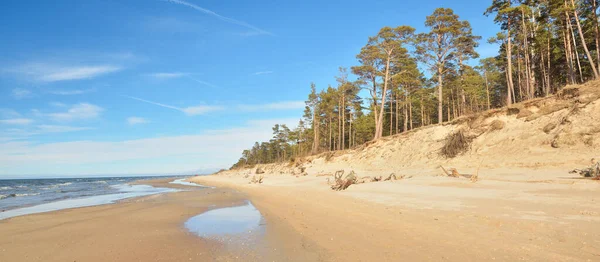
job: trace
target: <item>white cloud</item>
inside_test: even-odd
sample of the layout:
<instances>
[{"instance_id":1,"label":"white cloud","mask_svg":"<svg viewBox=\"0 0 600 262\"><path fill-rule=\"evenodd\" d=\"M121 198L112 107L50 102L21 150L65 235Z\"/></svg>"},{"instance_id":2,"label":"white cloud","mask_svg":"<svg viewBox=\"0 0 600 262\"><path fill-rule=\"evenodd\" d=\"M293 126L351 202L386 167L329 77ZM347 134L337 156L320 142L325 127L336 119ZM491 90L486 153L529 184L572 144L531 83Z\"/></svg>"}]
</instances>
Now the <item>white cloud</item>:
<instances>
[{"instance_id":1,"label":"white cloud","mask_svg":"<svg viewBox=\"0 0 600 262\"><path fill-rule=\"evenodd\" d=\"M282 101L284 102L279 102L263 104L251 105L238 105L237 108L242 111L254 111L277 110L287 110L304 109L305 107L305 102L303 101Z\"/></svg>"},{"instance_id":2,"label":"white cloud","mask_svg":"<svg viewBox=\"0 0 600 262\"><path fill-rule=\"evenodd\" d=\"M0 109L0 117L7 118L20 118L21 116L21 114L16 111L11 109L1 108Z\"/></svg>"},{"instance_id":3,"label":"white cloud","mask_svg":"<svg viewBox=\"0 0 600 262\"><path fill-rule=\"evenodd\" d=\"M53 90L49 91L50 94L59 95L66 95L64 96L71 95L79 95L96 91L96 89L92 89L83 89L65 90Z\"/></svg>"},{"instance_id":4,"label":"white cloud","mask_svg":"<svg viewBox=\"0 0 600 262\"><path fill-rule=\"evenodd\" d=\"M12 96L17 99L21 99L30 97L34 94L29 90L20 88L16 88L12 90Z\"/></svg>"},{"instance_id":5,"label":"white cloud","mask_svg":"<svg viewBox=\"0 0 600 262\"><path fill-rule=\"evenodd\" d=\"M71 66L67 66L45 63L29 63L9 70L7 71L20 74L41 82L54 82L72 80L88 79L115 72L122 70L121 66L109 65L93 65Z\"/></svg>"},{"instance_id":6,"label":"white cloud","mask_svg":"<svg viewBox=\"0 0 600 262\"><path fill-rule=\"evenodd\" d=\"M261 72L256 72L251 75L262 75L275 73L272 71L259 71Z\"/></svg>"},{"instance_id":7,"label":"white cloud","mask_svg":"<svg viewBox=\"0 0 600 262\"><path fill-rule=\"evenodd\" d=\"M28 125L34 122L32 119L24 118L15 118L13 119L6 119L0 120L0 124L15 125Z\"/></svg>"},{"instance_id":8,"label":"white cloud","mask_svg":"<svg viewBox=\"0 0 600 262\"><path fill-rule=\"evenodd\" d=\"M51 113L46 115L50 118L55 121L68 121L88 119L92 119L98 117L104 109L98 106L92 104L86 103L80 103L72 106L65 112L57 113Z\"/></svg>"},{"instance_id":9,"label":"white cloud","mask_svg":"<svg viewBox=\"0 0 600 262\"><path fill-rule=\"evenodd\" d=\"M110 142L90 141L56 142L43 144L27 142L16 142L0 143L0 174L47 173L53 170L62 174L72 174L97 173L112 174L117 173L170 172L190 170L209 167L214 168L228 167L238 159L242 150L251 147L255 141L266 141L272 137L271 127L276 123L285 124L297 123L297 119L253 120L242 126L226 129L205 131L196 134L115 141Z\"/></svg>"},{"instance_id":10,"label":"white cloud","mask_svg":"<svg viewBox=\"0 0 600 262\"><path fill-rule=\"evenodd\" d=\"M184 113L191 116L201 115L210 112L221 110L224 108L217 106L201 105L182 108L174 106L156 102L151 101L135 97L127 96L123 96L125 97L143 102L161 107L176 110Z\"/></svg>"},{"instance_id":11,"label":"white cloud","mask_svg":"<svg viewBox=\"0 0 600 262\"><path fill-rule=\"evenodd\" d=\"M195 106L183 108L182 111L187 114L191 116L202 115L207 113L222 110L225 108L219 106L215 106L199 105L200 106Z\"/></svg>"},{"instance_id":12,"label":"white cloud","mask_svg":"<svg viewBox=\"0 0 600 262\"><path fill-rule=\"evenodd\" d=\"M257 111L280 110L290 110L305 109L305 101L284 101L282 102L277 102L264 104L248 105L241 104L239 105L234 105L229 108L234 109L243 112L253 112ZM193 106L182 108L170 105L147 100L141 98L128 96L123 96L125 97L146 103L154 105L165 108L176 110L184 113L191 116L202 115L211 112L219 111L227 109L223 106L211 105L203 105Z\"/></svg>"},{"instance_id":13,"label":"white cloud","mask_svg":"<svg viewBox=\"0 0 600 262\"><path fill-rule=\"evenodd\" d=\"M149 121L147 119L139 117L129 117L128 119L127 117L127 122L129 125L133 125L149 123Z\"/></svg>"},{"instance_id":14,"label":"white cloud","mask_svg":"<svg viewBox=\"0 0 600 262\"><path fill-rule=\"evenodd\" d=\"M0 141L7 141L24 140L32 136L47 134L52 133L62 133L89 130L94 129L89 127L70 126L60 125L39 125L35 126L28 126L20 128L14 128L2 130L0 133Z\"/></svg>"},{"instance_id":15,"label":"white cloud","mask_svg":"<svg viewBox=\"0 0 600 262\"><path fill-rule=\"evenodd\" d=\"M252 30L257 34L272 35L272 33L254 26L242 21L220 15L215 12L210 10L188 2L181 0L166 0L166 1L177 4L183 5L191 8L203 13L214 17L218 19L229 23L234 24L245 27Z\"/></svg>"},{"instance_id":16,"label":"white cloud","mask_svg":"<svg viewBox=\"0 0 600 262\"><path fill-rule=\"evenodd\" d=\"M147 74L150 76L154 78L160 79L164 79L179 78L189 75L187 73L177 72L161 72L159 73L155 73Z\"/></svg>"},{"instance_id":17,"label":"white cloud","mask_svg":"<svg viewBox=\"0 0 600 262\"><path fill-rule=\"evenodd\" d=\"M54 107L67 107L67 105L63 103L59 102L51 102L48 104Z\"/></svg>"},{"instance_id":18,"label":"white cloud","mask_svg":"<svg viewBox=\"0 0 600 262\"><path fill-rule=\"evenodd\" d=\"M56 133L72 132L79 131L87 130L91 130L93 128L87 127L66 126L62 125L38 125L36 131L35 129L35 134Z\"/></svg>"},{"instance_id":19,"label":"white cloud","mask_svg":"<svg viewBox=\"0 0 600 262\"><path fill-rule=\"evenodd\" d=\"M200 80L193 78L192 77L188 75L188 79L189 78L194 81L207 86L215 88L218 87L214 85L205 81Z\"/></svg>"}]
</instances>

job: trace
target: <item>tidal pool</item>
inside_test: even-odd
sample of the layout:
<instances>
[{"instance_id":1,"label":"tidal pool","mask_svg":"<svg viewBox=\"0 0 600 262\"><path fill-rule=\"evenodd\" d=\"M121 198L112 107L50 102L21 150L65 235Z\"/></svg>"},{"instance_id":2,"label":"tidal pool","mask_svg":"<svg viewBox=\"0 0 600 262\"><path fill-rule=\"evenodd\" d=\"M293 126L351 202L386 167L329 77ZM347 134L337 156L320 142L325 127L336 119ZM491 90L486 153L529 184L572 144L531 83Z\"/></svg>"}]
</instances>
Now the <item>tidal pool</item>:
<instances>
[{"instance_id":1,"label":"tidal pool","mask_svg":"<svg viewBox=\"0 0 600 262\"><path fill-rule=\"evenodd\" d=\"M189 231L201 237L214 238L247 234L251 234L255 233L261 229L262 216L260 212L253 206L251 202L247 201L246 205L233 207L214 209L193 217L186 221L184 225Z\"/></svg>"}]
</instances>

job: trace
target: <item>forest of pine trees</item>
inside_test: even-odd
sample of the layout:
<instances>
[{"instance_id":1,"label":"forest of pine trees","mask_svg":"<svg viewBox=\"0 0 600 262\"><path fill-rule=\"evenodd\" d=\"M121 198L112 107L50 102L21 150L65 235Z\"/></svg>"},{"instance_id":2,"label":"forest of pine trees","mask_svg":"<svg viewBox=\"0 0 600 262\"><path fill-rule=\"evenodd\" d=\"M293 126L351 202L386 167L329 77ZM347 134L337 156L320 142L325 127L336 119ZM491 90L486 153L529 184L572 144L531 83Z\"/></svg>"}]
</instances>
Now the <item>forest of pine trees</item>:
<instances>
[{"instance_id":1,"label":"forest of pine trees","mask_svg":"<svg viewBox=\"0 0 600 262\"><path fill-rule=\"evenodd\" d=\"M484 15L492 17L502 30L494 38L486 39L473 35L469 22L461 19L452 9L438 8L424 20L428 31L419 33L409 26L385 27L367 39L367 43L356 56L358 65L350 68L340 68L335 85L320 89L311 84L303 118L293 130L284 125L273 126L273 140L256 144L250 149L243 152L241 158L232 168L291 160L295 158L328 151L349 149L371 140L400 133L423 126L450 121L461 116L553 94L563 85L580 83L599 78L600 68L600 39L598 15L599 0L492 0ZM498 57L480 58L476 50L481 40L499 44L500 48Z\"/></svg>"}]
</instances>

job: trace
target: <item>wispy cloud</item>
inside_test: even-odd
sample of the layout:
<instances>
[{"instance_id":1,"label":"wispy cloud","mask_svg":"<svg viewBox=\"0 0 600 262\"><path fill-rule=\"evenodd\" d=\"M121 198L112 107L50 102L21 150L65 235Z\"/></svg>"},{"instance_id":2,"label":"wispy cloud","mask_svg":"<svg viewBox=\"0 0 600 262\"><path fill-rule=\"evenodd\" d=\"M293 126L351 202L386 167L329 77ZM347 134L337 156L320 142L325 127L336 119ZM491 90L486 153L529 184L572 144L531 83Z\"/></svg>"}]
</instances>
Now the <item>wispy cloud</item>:
<instances>
[{"instance_id":1,"label":"wispy cloud","mask_svg":"<svg viewBox=\"0 0 600 262\"><path fill-rule=\"evenodd\" d=\"M259 75L272 74L275 72L273 71L258 71L260 72L256 72L251 75Z\"/></svg>"},{"instance_id":2,"label":"wispy cloud","mask_svg":"<svg viewBox=\"0 0 600 262\"><path fill-rule=\"evenodd\" d=\"M236 110L239 112L254 112L258 111L279 110L296 110L305 108L305 101L281 101L283 102L278 102L263 104L256 104L252 105L244 104L232 105L227 108ZM170 109L182 112L190 116L201 115L211 112L223 110L226 108L222 106L204 105L192 106L183 108L161 103L148 100L136 97L128 96L122 96L124 97L161 107Z\"/></svg>"},{"instance_id":3,"label":"wispy cloud","mask_svg":"<svg viewBox=\"0 0 600 262\"><path fill-rule=\"evenodd\" d=\"M215 88L218 87L214 85L205 81L199 80L192 77L188 75L189 78L194 81L207 86Z\"/></svg>"},{"instance_id":4,"label":"wispy cloud","mask_svg":"<svg viewBox=\"0 0 600 262\"><path fill-rule=\"evenodd\" d=\"M130 125L135 125L148 123L150 122L146 119L141 117L130 117L128 118L127 119L127 123Z\"/></svg>"},{"instance_id":5,"label":"wispy cloud","mask_svg":"<svg viewBox=\"0 0 600 262\"><path fill-rule=\"evenodd\" d=\"M13 119L6 119L0 120L0 124L15 125L28 125L34 122L32 119L24 118L15 118Z\"/></svg>"},{"instance_id":6,"label":"wispy cloud","mask_svg":"<svg viewBox=\"0 0 600 262\"><path fill-rule=\"evenodd\" d=\"M90 130L94 128L86 127L69 126L59 125L38 125L37 127L36 134L51 133L55 133L74 132L79 131Z\"/></svg>"},{"instance_id":7,"label":"wispy cloud","mask_svg":"<svg viewBox=\"0 0 600 262\"><path fill-rule=\"evenodd\" d=\"M177 72L161 72L157 73L154 73L148 74L148 76L159 79L165 79L180 78L188 75L187 73Z\"/></svg>"},{"instance_id":8,"label":"wispy cloud","mask_svg":"<svg viewBox=\"0 0 600 262\"><path fill-rule=\"evenodd\" d=\"M256 32L256 34L267 35L272 35L272 33L242 21L237 20L232 18L223 16L215 12L210 10L188 2L181 0L165 0L165 1L186 6L194 9L205 14L212 16L218 19L226 22L244 27L252 30Z\"/></svg>"},{"instance_id":9,"label":"wispy cloud","mask_svg":"<svg viewBox=\"0 0 600 262\"><path fill-rule=\"evenodd\" d=\"M191 116L200 115L202 115L210 112L222 110L223 108L219 106L218 106L198 105L200 106L194 106L183 108L182 111Z\"/></svg>"},{"instance_id":10,"label":"wispy cloud","mask_svg":"<svg viewBox=\"0 0 600 262\"><path fill-rule=\"evenodd\" d=\"M31 97L33 96L33 93L29 90L20 88L16 88L12 90L12 96L16 99L21 99Z\"/></svg>"},{"instance_id":11,"label":"wispy cloud","mask_svg":"<svg viewBox=\"0 0 600 262\"><path fill-rule=\"evenodd\" d=\"M98 117L104 109L98 106L92 104L86 103L80 103L72 106L65 112L46 114L49 118L55 121L68 121L88 119L92 119Z\"/></svg>"},{"instance_id":12,"label":"wispy cloud","mask_svg":"<svg viewBox=\"0 0 600 262\"><path fill-rule=\"evenodd\" d=\"M165 104L152 101L143 99L141 98L129 96L123 96L125 97L157 106L170 109L179 111L191 116L201 115L210 112L222 110L223 108L219 106L200 105L196 106L187 107L183 108Z\"/></svg>"},{"instance_id":13,"label":"wispy cloud","mask_svg":"<svg viewBox=\"0 0 600 262\"><path fill-rule=\"evenodd\" d=\"M44 63L29 63L7 70L6 71L26 76L32 78L36 81L43 82L53 82L75 80L88 79L115 72L122 70L122 67L113 65L94 65L72 66L68 66Z\"/></svg>"},{"instance_id":14,"label":"wispy cloud","mask_svg":"<svg viewBox=\"0 0 600 262\"><path fill-rule=\"evenodd\" d=\"M48 93L56 95L62 95L66 96L71 95L79 95L94 92L97 90L95 89L92 88L88 89L82 89L64 90L54 90L48 91Z\"/></svg>"},{"instance_id":15,"label":"wispy cloud","mask_svg":"<svg viewBox=\"0 0 600 262\"><path fill-rule=\"evenodd\" d=\"M63 103L59 102L50 102L49 105L55 107L64 108L62 107L67 107L67 105Z\"/></svg>"},{"instance_id":16,"label":"wispy cloud","mask_svg":"<svg viewBox=\"0 0 600 262\"><path fill-rule=\"evenodd\" d=\"M284 102L279 102L263 104L249 105L238 105L237 108L242 111L255 111L278 110L287 110L304 109L305 107L305 102L303 101L282 101Z\"/></svg>"},{"instance_id":17,"label":"wispy cloud","mask_svg":"<svg viewBox=\"0 0 600 262\"><path fill-rule=\"evenodd\" d=\"M207 86L211 87L216 88L217 86L208 82L192 77L192 74L188 73L180 72L157 72L159 73L154 73L146 74L146 75L156 79L163 80L170 79L174 79L181 78L185 77L193 81L201 84Z\"/></svg>"},{"instance_id":18,"label":"wispy cloud","mask_svg":"<svg viewBox=\"0 0 600 262\"><path fill-rule=\"evenodd\" d=\"M37 125L35 126L24 126L20 128L5 129L0 132L0 141L10 141L25 140L30 137L40 135L55 133L61 133L74 132L87 130L91 130L94 128L88 127L71 126L61 125Z\"/></svg>"}]
</instances>

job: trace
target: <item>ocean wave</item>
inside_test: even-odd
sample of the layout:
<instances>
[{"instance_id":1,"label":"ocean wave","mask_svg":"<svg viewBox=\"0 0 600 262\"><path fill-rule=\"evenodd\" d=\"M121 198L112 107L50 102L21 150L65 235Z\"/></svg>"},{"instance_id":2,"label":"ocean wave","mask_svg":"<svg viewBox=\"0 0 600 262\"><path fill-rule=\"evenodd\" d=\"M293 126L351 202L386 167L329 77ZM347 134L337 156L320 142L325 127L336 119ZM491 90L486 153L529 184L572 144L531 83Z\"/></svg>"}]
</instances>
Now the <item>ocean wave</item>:
<instances>
[{"instance_id":1,"label":"ocean wave","mask_svg":"<svg viewBox=\"0 0 600 262\"><path fill-rule=\"evenodd\" d=\"M8 186L2 186L1 188L0 186L0 190L7 190L14 189L12 187Z\"/></svg>"},{"instance_id":2,"label":"ocean wave","mask_svg":"<svg viewBox=\"0 0 600 262\"><path fill-rule=\"evenodd\" d=\"M19 197L32 196L38 195L41 193L23 193L21 194L12 194L4 195L0 195L0 200L3 199L15 197Z\"/></svg>"},{"instance_id":3,"label":"ocean wave","mask_svg":"<svg viewBox=\"0 0 600 262\"><path fill-rule=\"evenodd\" d=\"M73 184L70 182L65 182L67 183L54 184L57 186L67 186Z\"/></svg>"},{"instance_id":4,"label":"ocean wave","mask_svg":"<svg viewBox=\"0 0 600 262\"><path fill-rule=\"evenodd\" d=\"M15 194L14 193L15 197L20 197L31 196L35 196L41 194L39 193L24 193L22 194Z\"/></svg>"},{"instance_id":5,"label":"ocean wave","mask_svg":"<svg viewBox=\"0 0 600 262\"><path fill-rule=\"evenodd\" d=\"M96 181L91 183L98 184L107 184L107 182L105 181Z\"/></svg>"}]
</instances>

